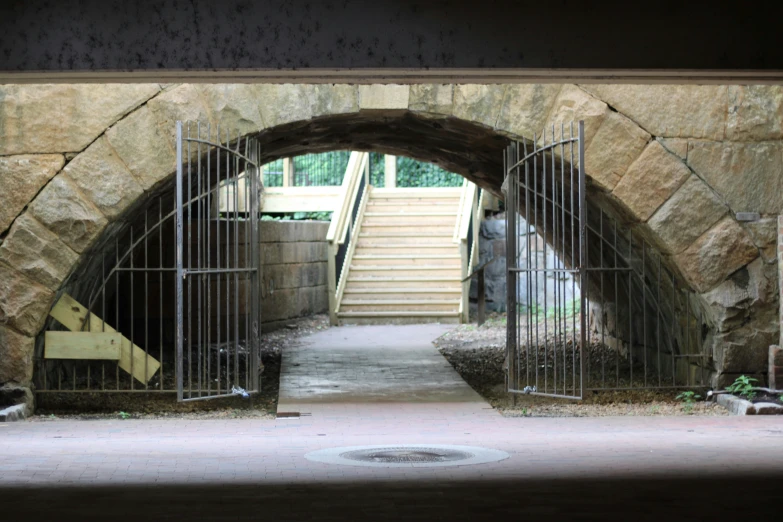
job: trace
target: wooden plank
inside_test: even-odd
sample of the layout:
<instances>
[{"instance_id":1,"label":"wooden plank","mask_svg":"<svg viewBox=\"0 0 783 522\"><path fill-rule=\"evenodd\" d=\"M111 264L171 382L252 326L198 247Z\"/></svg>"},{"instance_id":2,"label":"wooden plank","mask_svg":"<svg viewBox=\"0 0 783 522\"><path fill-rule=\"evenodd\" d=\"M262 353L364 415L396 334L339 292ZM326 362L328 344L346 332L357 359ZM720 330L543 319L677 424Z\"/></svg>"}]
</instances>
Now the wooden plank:
<instances>
[{"instance_id":1,"label":"wooden plank","mask_svg":"<svg viewBox=\"0 0 783 522\"><path fill-rule=\"evenodd\" d=\"M45 342L44 359L51 359L109 360L119 360L121 355L121 334L114 332L84 332L46 331L45 336Z\"/></svg>"},{"instance_id":2,"label":"wooden plank","mask_svg":"<svg viewBox=\"0 0 783 522\"><path fill-rule=\"evenodd\" d=\"M384 182L385 188L396 188L397 168L397 157L392 155L384 155Z\"/></svg>"},{"instance_id":3,"label":"wooden plank","mask_svg":"<svg viewBox=\"0 0 783 522\"><path fill-rule=\"evenodd\" d=\"M94 314L89 314L86 308L67 294L63 295L49 314L68 329L77 332L82 331L119 333ZM158 370L161 364L138 346L133 344L126 337L122 336L120 358L117 365L125 371L132 374L134 378L146 384ZM88 326L87 321L88 315L90 320ZM145 377L145 366L147 371Z\"/></svg>"}]
</instances>

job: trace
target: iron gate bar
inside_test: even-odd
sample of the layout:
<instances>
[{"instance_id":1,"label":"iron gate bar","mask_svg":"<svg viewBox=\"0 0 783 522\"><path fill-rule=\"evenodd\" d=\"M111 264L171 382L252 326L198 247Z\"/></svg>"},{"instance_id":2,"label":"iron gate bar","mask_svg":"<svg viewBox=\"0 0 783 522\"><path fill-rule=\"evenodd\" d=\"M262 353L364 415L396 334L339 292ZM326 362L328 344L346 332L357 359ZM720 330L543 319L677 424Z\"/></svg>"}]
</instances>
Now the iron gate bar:
<instances>
[{"instance_id":1,"label":"iron gate bar","mask_svg":"<svg viewBox=\"0 0 783 522\"><path fill-rule=\"evenodd\" d=\"M580 122L575 136L573 123L545 130L541 136L534 135L530 150L527 142L512 142L504 155L507 232L508 321L507 326L508 387L510 392L581 399L586 391L605 390L674 389L693 386L692 380L706 386L704 376L712 354L704 352L698 331L702 322L700 308L693 314L690 293L679 289L674 273L663 267L663 260L645 240L635 240L632 232L620 230L617 220L599 207L589 208L586 203L586 180L584 172L584 124ZM528 243L523 247L517 240L521 233ZM518 305L518 297L524 296L528 306ZM519 228L524 215L525 231ZM627 322L627 332L623 333L624 318ZM684 316L685 320L678 323L677 316ZM626 309L619 305L627 299Z\"/></svg>"}]
</instances>

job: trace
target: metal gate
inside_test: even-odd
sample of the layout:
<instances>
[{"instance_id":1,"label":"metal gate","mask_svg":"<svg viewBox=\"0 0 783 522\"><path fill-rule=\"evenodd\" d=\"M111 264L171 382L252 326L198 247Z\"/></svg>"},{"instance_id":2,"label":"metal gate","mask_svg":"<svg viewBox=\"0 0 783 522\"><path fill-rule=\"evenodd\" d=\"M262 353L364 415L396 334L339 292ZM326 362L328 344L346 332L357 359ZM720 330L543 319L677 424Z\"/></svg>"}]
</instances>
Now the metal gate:
<instances>
[{"instance_id":1,"label":"metal gate","mask_svg":"<svg viewBox=\"0 0 783 522\"><path fill-rule=\"evenodd\" d=\"M234 137L217 129L213 137L208 126L177 122L176 225L176 332L177 396L180 401L200 400L258 391L259 375L260 292L259 285L259 197L261 189L258 143L255 139Z\"/></svg>"},{"instance_id":2,"label":"metal gate","mask_svg":"<svg viewBox=\"0 0 783 522\"><path fill-rule=\"evenodd\" d=\"M599 194L588 202L584 168L584 123L580 122L546 132L531 143L512 143L504 156L507 239L507 361L508 391L581 400L587 391L707 387L713 355L704 351L703 321L691 293L680 288L674 274L666 268L662 256L646 241L628 227L619 226L617 217L609 214L610 205L601 203Z\"/></svg>"},{"instance_id":3,"label":"metal gate","mask_svg":"<svg viewBox=\"0 0 783 522\"><path fill-rule=\"evenodd\" d=\"M219 128L198 123L176 123L177 170L174 181L157 186L139 208L112 224L111 234L103 238L70 279L51 311L44 342L36 352L35 393L48 394L52 401L61 401L60 394L73 393L127 394L124 401L138 393L175 394L180 401L197 400L258 391L260 366L259 347L260 302L259 251L259 147L256 140L233 136Z\"/></svg>"}]
</instances>

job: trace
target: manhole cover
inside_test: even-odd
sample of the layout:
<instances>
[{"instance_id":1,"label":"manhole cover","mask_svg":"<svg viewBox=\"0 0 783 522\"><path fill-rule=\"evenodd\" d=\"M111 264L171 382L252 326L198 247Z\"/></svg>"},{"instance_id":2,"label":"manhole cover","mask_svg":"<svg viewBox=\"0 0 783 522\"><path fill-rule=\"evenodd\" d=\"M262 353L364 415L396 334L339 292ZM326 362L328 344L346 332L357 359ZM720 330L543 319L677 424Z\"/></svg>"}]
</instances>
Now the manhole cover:
<instances>
[{"instance_id":1,"label":"manhole cover","mask_svg":"<svg viewBox=\"0 0 783 522\"><path fill-rule=\"evenodd\" d=\"M448 445L375 445L371 446L360 446L331 448L311 452L305 455L308 460L330 464L377 467L436 467L481 464L500 461L508 458L508 454L501 451L479 447Z\"/></svg>"}]
</instances>

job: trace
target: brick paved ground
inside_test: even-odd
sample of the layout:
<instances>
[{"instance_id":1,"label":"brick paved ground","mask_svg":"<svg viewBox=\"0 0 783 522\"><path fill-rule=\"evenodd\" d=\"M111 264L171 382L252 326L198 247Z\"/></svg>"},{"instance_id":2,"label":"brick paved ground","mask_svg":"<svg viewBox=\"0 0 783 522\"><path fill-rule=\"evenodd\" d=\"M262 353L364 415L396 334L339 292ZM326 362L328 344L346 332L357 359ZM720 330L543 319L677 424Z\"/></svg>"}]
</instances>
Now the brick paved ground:
<instances>
[{"instance_id":1,"label":"brick paved ground","mask_svg":"<svg viewBox=\"0 0 783 522\"><path fill-rule=\"evenodd\" d=\"M596 418L502 418L482 402L345 402L323 403L311 415L297 419L61 421L7 424L0 426L0 520L247 520L537 520L582 519L611 520L729 520L780 520L779 498L783 498L783 419L775 417L620 417ZM478 445L507 451L510 459L486 465L436 468L373 468L328 465L305 460L305 452L328 447L388 443Z\"/></svg>"}]
</instances>

